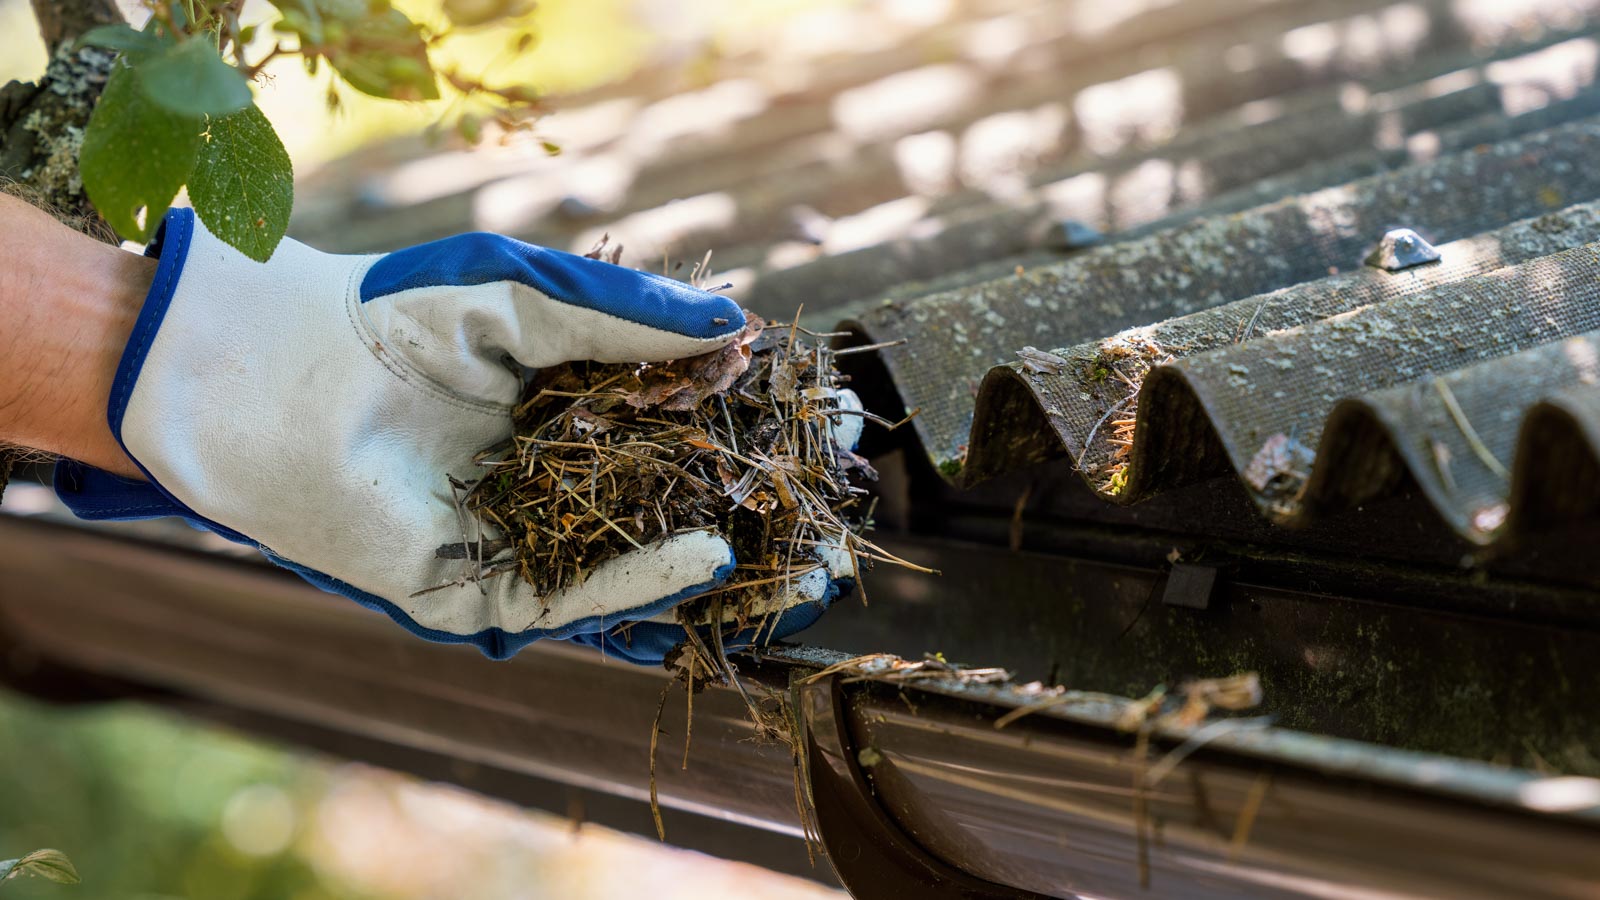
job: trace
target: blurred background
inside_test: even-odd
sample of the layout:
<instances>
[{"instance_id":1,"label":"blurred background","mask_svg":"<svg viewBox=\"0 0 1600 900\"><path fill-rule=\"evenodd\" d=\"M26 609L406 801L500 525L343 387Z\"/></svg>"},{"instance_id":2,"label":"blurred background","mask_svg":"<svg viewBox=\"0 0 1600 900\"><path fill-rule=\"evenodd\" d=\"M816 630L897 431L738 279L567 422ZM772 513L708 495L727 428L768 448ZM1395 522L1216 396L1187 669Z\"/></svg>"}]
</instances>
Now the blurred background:
<instances>
[{"instance_id":1,"label":"blurred background","mask_svg":"<svg viewBox=\"0 0 1600 900\"><path fill-rule=\"evenodd\" d=\"M643 889L660 900L739 896L756 900L818 900L842 895L811 882L662 845L658 842L490 801L466 791L370 767L308 756L129 704L73 710L52 709L0 692L0 859L47 846L66 851L84 878L82 885L64 886L33 878L8 880L0 888L4 900L114 898L118 900L323 900L455 898L637 898Z\"/></svg>"},{"instance_id":2,"label":"blurred background","mask_svg":"<svg viewBox=\"0 0 1600 900\"><path fill-rule=\"evenodd\" d=\"M8 880L0 889L4 899L61 898L244 900L263 898L634 898L645 889L658 900L734 896L756 900L793 900L843 896L820 885L552 815L523 810L458 789L366 766L310 756L134 705L56 710L0 691L0 859L48 846L66 851L84 877L84 884L65 887L36 879ZM440 60L463 59L498 83L527 83L558 97L626 78L646 63L689 69L825 12L858 5L842 0L698 0L686 3L622 0L542 0L525 23L539 36L535 47L520 56L503 54L507 32L490 28L452 43ZM331 113L323 102L329 81L290 63L274 66L256 95L290 151L299 179L313 175L330 160L387 138L415 139L444 114L448 103L408 104L377 100L346 89L342 109ZM47 61L27 0L0 0L0 81L36 79ZM442 21L439 0L397 3L416 21ZM544 156L538 127L514 152ZM243 21L269 19L269 5L251 2ZM485 68L481 54L490 46L501 62ZM123 4L131 21L144 18L135 4Z\"/></svg>"}]
</instances>

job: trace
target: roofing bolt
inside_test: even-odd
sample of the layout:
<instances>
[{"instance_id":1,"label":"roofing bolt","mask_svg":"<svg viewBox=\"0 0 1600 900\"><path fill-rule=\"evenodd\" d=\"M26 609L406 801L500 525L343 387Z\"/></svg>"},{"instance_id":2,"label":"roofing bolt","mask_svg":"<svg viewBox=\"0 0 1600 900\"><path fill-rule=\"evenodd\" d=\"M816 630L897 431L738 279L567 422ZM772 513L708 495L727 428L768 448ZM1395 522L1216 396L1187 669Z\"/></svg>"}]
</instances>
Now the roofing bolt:
<instances>
[{"instance_id":1,"label":"roofing bolt","mask_svg":"<svg viewBox=\"0 0 1600 900\"><path fill-rule=\"evenodd\" d=\"M1104 236L1098 230L1079 220L1069 219L1055 223L1047 235L1047 243L1053 248L1070 251L1090 247L1103 242Z\"/></svg>"},{"instance_id":2,"label":"roofing bolt","mask_svg":"<svg viewBox=\"0 0 1600 900\"><path fill-rule=\"evenodd\" d=\"M1407 228L1399 228L1387 232L1376 247L1364 260L1365 265L1395 273L1415 266L1439 261L1441 257L1439 251L1414 231Z\"/></svg>"}]
</instances>

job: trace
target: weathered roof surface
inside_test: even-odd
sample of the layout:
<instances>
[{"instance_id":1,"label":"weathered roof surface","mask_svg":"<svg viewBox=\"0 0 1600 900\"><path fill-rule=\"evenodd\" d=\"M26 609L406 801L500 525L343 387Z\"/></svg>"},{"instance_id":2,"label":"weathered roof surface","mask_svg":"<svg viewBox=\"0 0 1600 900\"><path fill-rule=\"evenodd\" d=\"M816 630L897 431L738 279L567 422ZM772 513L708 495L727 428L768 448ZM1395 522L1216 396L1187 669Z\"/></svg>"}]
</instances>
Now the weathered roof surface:
<instances>
[{"instance_id":1,"label":"weathered roof surface","mask_svg":"<svg viewBox=\"0 0 1600 900\"><path fill-rule=\"evenodd\" d=\"M1599 1L1340 0L1053 4L970 0L939 24L906 28L865 48L839 48L774 68L757 54L723 61L722 77L693 86L659 74L572 103L550 123L570 152L553 160L517 147L469 157L452 152L403 164L357 159L323 172L299 232L320 244L361 251L478 227L581 250L605 232L635 261L697 259L710 247L744 302L768 317L788 317L803 302L808 322L849 321L858 342L908 341L877 355L933 468L964 487L1019 472L1073 474L1116 521L1177 522L1144 501L1222 475L1241 486L1265 521L1304 526L1298 539L1356 527L1392 494L1419 494L1463 547L1511 547L1517 536L1600 514L1600 172ZM1394 271L1362 264L1386 233L1402 227L1439 249L1440 260ZM1088 515L1080 498L1056 506L1058 515Z\"/></svg>"}]
</instances>

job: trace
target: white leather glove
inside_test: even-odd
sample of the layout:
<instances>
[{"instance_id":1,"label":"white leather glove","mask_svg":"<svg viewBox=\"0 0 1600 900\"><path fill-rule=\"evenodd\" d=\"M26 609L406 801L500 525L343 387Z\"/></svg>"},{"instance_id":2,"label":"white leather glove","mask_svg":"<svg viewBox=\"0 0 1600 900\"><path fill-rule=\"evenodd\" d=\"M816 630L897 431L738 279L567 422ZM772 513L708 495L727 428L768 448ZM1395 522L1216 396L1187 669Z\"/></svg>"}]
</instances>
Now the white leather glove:
<instances>
[{"instance_id":1,"label":"white leather glove","mask_svg":"<svg viewBox=\"0 0 1600 900\"><path fill-rule=\"evenodd\" d=\"M113 432L150 482L131 481L73 463L57 467L57 491L79 516L106 519L177 515L230 538L250 543L319 586L382 611L415 633L432 640L471 643L493 658L506 658L534 639L602 633L621 622L649 619L719 584L734 568L730 546L707 531L677 535L606 562L581 585L541 599L515 575L461 583L462 562L435 558L437 547L477 538L476 525L458 515L446 476L475 481L474 455L511 435L509 411L521 387L512 365L539 367L575 360L659 361L706 353L734 338L745 322L736 303L671 280L489 234L467 234L384 255L331 256L286 239L266 264L255 263L211 235L187 208L170 212L151 254L159 256L159 269L119 368L108 413Z\"/></svg>"}]
</instances>

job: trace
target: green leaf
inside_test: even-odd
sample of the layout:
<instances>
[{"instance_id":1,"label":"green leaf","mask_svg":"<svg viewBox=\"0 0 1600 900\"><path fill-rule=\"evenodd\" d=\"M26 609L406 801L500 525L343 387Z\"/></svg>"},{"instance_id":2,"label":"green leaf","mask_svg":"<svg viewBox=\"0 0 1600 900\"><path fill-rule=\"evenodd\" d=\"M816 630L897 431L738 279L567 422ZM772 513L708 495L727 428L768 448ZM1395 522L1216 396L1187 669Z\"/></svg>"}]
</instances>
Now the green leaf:
<instances>
[{"instance_id":1,"label":"green leaf","mask_svg":"<svg viewBox=\"0 0 1600 900\"><path fill-rule=\"evenodd\" d=\"M398 10L389 9L363 21L340 45L326 47L327 58L338 74L359 91L378 97L405 100L435 100L440 94L420 28Z\"/></svg>"},{"instance_id":2,"label":"green leaf","mask_svg":"<svg viewBox=\"0 0 1600 900\"><path fill-rule=\"evenodd\" d=\"M271 0L283 17L273 30L299 36L308 73L314 74L319 59L325 58L344 80L361 92L382 98L405 100L432 100L441 96L430 60L422 28L385 0Z\"/></svg>"},{"instance_id":3,"label":"green leaf","mask_svg":"<svg viewBox=\"0 0 1600 900\"><path fill-rule=\"evenodd\" d=\"M201 142L202 121L174 113L151 102L139 85L140 73L123 65L114 70L90 119L81 148L79 168L87 194L106 221L124 238L145 241L152 235L168 205L192 172ZM137 216L140 209L147 209L144 228L139 227Z\"/></svg>"},{"instance_id":4,"label":"green leaf","mask_svg":"<svg viewBox=\"0 0 1600 900\"><path fill-rule=\"evenodd\" d=\"M204 115L220 116L245 108L253 101L247 80L240 72L222 60L206 35L197 35L174 46L159 55L138 63L137 67L143 89L149 99L173 112L196 117Z\"/></svg>"},{"instance_id":5,"label":"green leaf","mask_svg":"<svg viewBox=\"0 0 1600 900\"><path fill-rule=\"evenodd\" d=\"M278 9L283 19L273 26L275 31L298 34L310 45L319 45L324 42L320 6L330 0L270 0ZM362 8L353 5L352 10Z\"/></svg>"},{"instance_id":6,"label":"green leaf","mask_svg":"<svg viewBox=\"0 0 1600 900\"><path fill-rule=\"evenodd\" d=\"M199 217L213 234L257 262L267 262L287 229L293 198L293 174L290 158L268 119L255 105L210 122L195 168L188 181L189 196Z\"/></svg>"},{"instance_id":7,"label":"green leaf","mask_svg":"<svg viewBox=\"0 0 1600 900\"><path fill-rule=\"evenodd\" d=\"M41 877L54 882L65 884L77 884L81 882L81 878L73 865L63 852L52 849L41 849L28 854L19 859L0 861L0 882L15 876L29 875Z\"/></svg>"},{"instance_id":8,"label":"green leaf","mask_svg":"<svg viewBox=\"0 0 1600 900\"><path fill-rule=\"evenodd\" d=\"M76 43L75 47L93 46L119 51L134 62L160 52L172 43L164 34L137 30L124 23L97 26L82 35Z\"/></svg>"}]
</instances>

